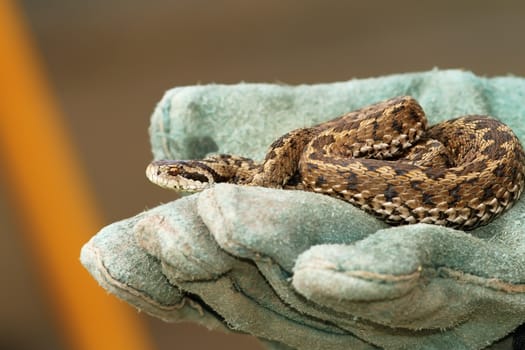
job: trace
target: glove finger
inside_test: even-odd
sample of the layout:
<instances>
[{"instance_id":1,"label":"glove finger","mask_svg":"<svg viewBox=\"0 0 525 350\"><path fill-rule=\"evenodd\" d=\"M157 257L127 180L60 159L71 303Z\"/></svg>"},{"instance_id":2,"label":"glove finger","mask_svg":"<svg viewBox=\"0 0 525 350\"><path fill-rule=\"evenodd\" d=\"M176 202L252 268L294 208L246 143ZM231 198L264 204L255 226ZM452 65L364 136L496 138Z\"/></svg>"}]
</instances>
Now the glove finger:
<instances>
[{"instance_id":1,"label":"glove finger","mask_svg":"<svg viewBox=\"0 0 525 350\"><path fill-rule=\"evenodd\" d=\"M157 215L164 209L160 207L131 218L111 224L104 228L82 247L80 260L84 266L104 289L139 309L151 315L169 322L174 322L183 320L198 323L210 329L219 329L226 330L223 324L211 313L204 309L194 300L176 286L168 282L161 268L161 262L142 248L133 233L137 225L149 215Z\"/></svg>"},{"instance_id":2,"label":"glove finger","mask_svg":"<svg viewBox=\"0 0 525 350\"><path fill-rule=\"evenodd\" d=\"M225 184L219 184L201 193L198 203L198 211L202 219L222 249L235 256L259 261L264 257L269 258L290 273L297 256L314 245L326 243L347 243L360 240L382 228L388 227L385 223L344 202L327 196L301 191L289 191Z\"/></svg>"},{"instance_id":3,"label":"glove finger","mask_svg":"<svg viewBox=\"0 0 525 350\"><path fill-rule=\"evenodd\" d=\"M477 238L463 232L441 227L423 224L382 230L352 245L326 245L313 247L298 258L294 271L293 284L297 291L309 299L338 311L362 317L387 326L417 329L447 328L458 324L469 318L474 313L484 313L510 311L513 315L520 311L525 312L523 302L525 295L525 265L523 261L523 252L510 247Z\"/></svg>"},{"instance_id":4,"label":"glove finger","mask_svg":"<svg viewBox=\"0 0 525 350\"><path fill-rule=\"evenodd\" d=\"M209 234L208 229L197 214L197 196L189 196L156 208L145 215L136 225L133 230L137 243L150 254L163 262L162 268L164 273L172 283L200 280L213 280L228 272L234 264L234 259L218 247L213 238Z\"/></svg>"}]
</instances>

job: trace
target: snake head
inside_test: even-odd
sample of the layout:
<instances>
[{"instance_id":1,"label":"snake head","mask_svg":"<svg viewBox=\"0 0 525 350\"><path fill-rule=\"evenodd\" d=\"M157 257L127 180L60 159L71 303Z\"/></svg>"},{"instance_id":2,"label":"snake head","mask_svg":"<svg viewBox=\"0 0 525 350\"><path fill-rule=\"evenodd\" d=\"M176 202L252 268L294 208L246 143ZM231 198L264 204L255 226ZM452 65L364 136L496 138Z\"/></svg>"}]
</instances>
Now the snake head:
<instances>
[{"instance_id":1,"label":"snake head","mask_svg":"<svg viewBox=\"0 0 525 350\"><path fill-rule=\"evenodd\" d=\"M161 160L150 163L146 169L146 176L151 182L161 187L178 191L187 192L196 192L201 191L209 187L215 182L214 171L205 164L195 161L173 160Z\"/></svg>"}]
</instances>

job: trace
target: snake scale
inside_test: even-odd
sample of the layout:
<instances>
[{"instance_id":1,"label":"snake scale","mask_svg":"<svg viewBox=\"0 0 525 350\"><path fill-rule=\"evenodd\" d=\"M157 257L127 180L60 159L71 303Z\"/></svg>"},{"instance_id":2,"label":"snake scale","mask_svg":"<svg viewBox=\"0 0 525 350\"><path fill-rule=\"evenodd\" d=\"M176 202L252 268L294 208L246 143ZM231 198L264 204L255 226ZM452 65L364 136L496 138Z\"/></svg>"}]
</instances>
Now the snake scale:
<instances>
[{"instance_id":1,"label":"snake scale","mask_svg":"<svg viewBox=\"0 0 525 350\"><path fill-rule=\"evenodd\" d=\"M310 191L329 195L346 201L392 224L428 223L469 230L488 223L515 203L522 193L525 179L525 153L518 139L508 126L489 116L471 115L445 121L429 127L422 107L411 96L401 96L377 103L346 114L333 120L310 127L293 130L273 142L263 162L232 155L213 155L201 160L164 160L152 162L145 171L150 181L162 187L183 191L200 191L218 182Z\"/></svg>"}]
</instances>

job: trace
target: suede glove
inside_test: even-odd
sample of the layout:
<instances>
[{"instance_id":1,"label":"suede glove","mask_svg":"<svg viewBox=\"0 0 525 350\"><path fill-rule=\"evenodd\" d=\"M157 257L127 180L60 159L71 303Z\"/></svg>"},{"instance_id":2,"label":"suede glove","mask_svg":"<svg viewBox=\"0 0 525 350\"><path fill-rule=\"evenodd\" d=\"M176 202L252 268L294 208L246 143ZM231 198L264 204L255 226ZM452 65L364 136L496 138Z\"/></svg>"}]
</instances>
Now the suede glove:
<instances>
[{"instance_id":1,"label":"suede glove","mask_svg":"<svg viewBox=\"0 0 525 350\"><path fill-rule=\"evenodd\" d=\"M468 232L424 224L392 227L345 202L320 194L224 184L217 184L211 188L157 207L104 228L83 247L80 260L103 287L141 310L167 321L193 321L209 328L253 334L275 349L482 349L504 337L525 321L525 203L522 199L511 209L490 224ZM150 133L154 159L199 159L211 153L229 153L262 160L269 144L283 134L295 128L313 125L366 105L399 95L412 95L422 105L430 124L468 114L487 114L498 118L511 127L521 140L525 140L525 79L514 77L481 78L469 72L454 70L405 74L328 84L289 86L266 84L210 85L176 88L167 92L152 116Z\"/></svg>"}]
</instances>

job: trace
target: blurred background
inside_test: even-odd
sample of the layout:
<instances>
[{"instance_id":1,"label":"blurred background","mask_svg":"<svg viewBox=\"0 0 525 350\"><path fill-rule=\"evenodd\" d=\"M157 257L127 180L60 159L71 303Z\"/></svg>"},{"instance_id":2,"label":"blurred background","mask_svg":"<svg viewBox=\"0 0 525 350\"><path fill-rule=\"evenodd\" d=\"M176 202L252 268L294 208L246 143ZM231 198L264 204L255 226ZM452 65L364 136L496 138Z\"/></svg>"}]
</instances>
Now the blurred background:
<instances>
[{"instance_id":1,"label":"blurred background","mask_svg":"<svg viewBox=\"0 0 525 350\"><path fill-rule=\"evenodd\" d=\"M481 75L525 75L525 48L523 44L525 1L454 1L425 2L414 0L386 1L296 0L283 1L195 0L118 1L114 0L24 0L11 2L16 5L15 17L24 27L28 35L32 58L43 75L43 85L56 109L58 124L67 133L68 147L85 179L81 184L94 199L97 226L80 238L84 243L102 226L173 199L174 194L151 185L144 176L144 168L151 159L147 131L150 114L165 90L175 86L210 83L273 82L292 84L327 82L438 68L462 68ZM34 244L34 226L28 225L27 207L19 199L19 190L13 177L0 170L0 247L2 283L0 298L0 349L74 349L58 314L64 313L53 299L53 279L41 271L47 252ZM221 334L188 324L166 324L122 304L136 318L151 349L261 349L258 343L246 336ZM1 156L0 168L5 170L13 166L9 157ZM95 287L101 298L114 302L101 288ZM18 156L27 162L31 161L32 153L25 152ZM79 272L80 277L96 285L85 272ZM0 94L10 90L10 86L0 86ZM31 104L33 96L25 96L25 103ZM9 51L0 53L7 61ZM79 264L77 257L69 263ZM45 207L47 198L40 198ZM66 216L69 212L55 213Z\"/></svg>"}]
</instances>

